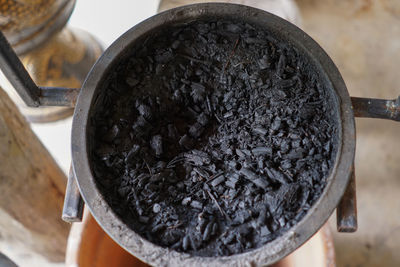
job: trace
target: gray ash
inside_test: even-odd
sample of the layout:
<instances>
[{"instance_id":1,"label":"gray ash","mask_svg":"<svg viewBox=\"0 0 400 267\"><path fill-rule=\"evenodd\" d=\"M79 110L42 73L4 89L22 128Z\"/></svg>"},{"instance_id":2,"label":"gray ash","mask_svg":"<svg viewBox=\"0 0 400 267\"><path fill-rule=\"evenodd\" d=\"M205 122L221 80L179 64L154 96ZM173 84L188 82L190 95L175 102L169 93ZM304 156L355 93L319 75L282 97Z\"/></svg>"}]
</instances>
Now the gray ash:
<instances>
[{"instance_id":1,"label":"gray ash","mask_svg":"<svg viewBox=\"0 0 400 267\"><path fill-rule=\"evenodd\" d=\"M336 101L308 59L287 43L280 41L265 31L244 23L225 21L198 21L182 26L169 26L143 40L112 72L91 119L94 129L90 146L92 166L98 186L112 208L128 226L148 240L158 245L200 256L216 256L237 254L259 247L280 236L299 221L321 195L335 158L338 138Z\"/></svg>"}]
</instances>

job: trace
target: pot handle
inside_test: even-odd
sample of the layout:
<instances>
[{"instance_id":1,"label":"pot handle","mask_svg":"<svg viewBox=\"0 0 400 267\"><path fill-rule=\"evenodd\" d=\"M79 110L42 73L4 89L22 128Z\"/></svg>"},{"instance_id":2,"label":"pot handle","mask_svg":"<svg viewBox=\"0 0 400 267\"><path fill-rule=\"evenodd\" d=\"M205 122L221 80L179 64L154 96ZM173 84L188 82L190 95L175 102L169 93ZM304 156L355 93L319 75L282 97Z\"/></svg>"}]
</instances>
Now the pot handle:
<instances>
[{"instance_id":1,"label":"pot handle","mask_svg":"<svg viewBox=\"0 0 400 267\"><path fill-rule=\"evenodd\" d=\"M75 222L82 222L83 212L84 202L81 196L73 171L72 166L70 168L64 202L62 214L62 219L66 222L72 223Z\"/></svg>"},{"instance_id":2,"label":"pot handle","mask_svg":"<svg viewBox=\"0 0 400 267\"><path fill-rule=\"evenodd\" d=\"M69 88L47 87L40 87L35 84L9 43L1 31L0 32L0 68L27 106L31 107L48 106L65 106L74 107L80 90L80 88Z\"/></svg>"},{"instance_id":3,"label":"pot handle","mask_svg":"<svg viewBox=\"0 0 400 267\"><path fill-rule=\"evenodd\" d=\"M338 232L342 232L349 233L356 232L358 227L357 211L356 194L356 183L355 179L354 162L351 168L350 180L348 185L343 196L338 205L336 210L337 224L337 228Z\"/></svg>"},{"instance_id":4,"label":"pot handle","mask_svg":"<svg viewBox=\"0 0 400 267\"><path fill-rule=\"evenodd\" d=\"M398 98L393 100L379 99L365 98L355 97L351 97L351 100L355 117L377 118L382 119L387 119L396 121L400 121L400 95Z\"/></svg>"},{"instance_id":5,"label":"pot handle","mask_svg":"<svg viewBox=\"0 0 400 267\"><path fill-rule=\"evenodd\" d=\"M387 119L396 121L400 121L400 95L396 100L375 99L367 98L351 97L352 105L355 117L377 118L382 119ZM354 163L353 163L350 180L345 192L337 207L337 230L340 232L354 232L358 229L357 216L356 193L356 188L354 167Z\"/></svg>"}]
</instances>

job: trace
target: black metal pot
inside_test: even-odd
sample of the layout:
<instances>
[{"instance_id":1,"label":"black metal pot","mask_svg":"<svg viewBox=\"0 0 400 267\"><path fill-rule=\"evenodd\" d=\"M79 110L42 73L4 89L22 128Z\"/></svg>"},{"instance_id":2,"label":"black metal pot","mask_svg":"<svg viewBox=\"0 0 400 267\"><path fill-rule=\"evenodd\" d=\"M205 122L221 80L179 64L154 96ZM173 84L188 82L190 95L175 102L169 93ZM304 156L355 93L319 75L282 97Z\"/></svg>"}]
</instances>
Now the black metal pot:
<instances>
[{"instance_id":1,"label":"black metal pot","mask_svg":"<svg viewBox=\"0 0 400 267\"><path fill-rule=\"evenodd\" d=\"M9 46L4 37L0 35L0 59L1 67L23 99L29 106L50 105L65 105L74 106L76 97L79 94L75 109L72 132L72 171L69 179L63 218L69 221L79 220L82 208L80 193L86 204L100 225L114 240L128 251L145 262L157 266L215 266L219 265L230 266L255 266L272 264L292 252L310 238L326 221L334 210L338 207L338 231L355 231L357 227L353 167L356 140L355 136L354 113L358 116L400 120L400 97L396 100L384 100L357 98L350 98L345 84L338 70L330 58L314 40L301 30L287 21L264 11L241 5L214 3L192 5L173 9L154 16L130 29L109 47L95 64L87 77L82 89L50 88L40 88L35 85ZM299 51L307 56L319 72L328 89L336 96L336 105L339 124L339 145L334 167L327 180L327 184L320 198L313 206L302 220L278 238L259 248L245 253L222 257L197 257L158 246L144 239L124 224L111 209L98 189L89 162L88 140L92 110L103 84L109 73L128 53L131 48L147 34L176 23L185 22L208 17L226 19L242 20L267 30L274 35L296 47ZM79 192L75 185L75 180L79 188Z\"/></svg>"}]
</instances>

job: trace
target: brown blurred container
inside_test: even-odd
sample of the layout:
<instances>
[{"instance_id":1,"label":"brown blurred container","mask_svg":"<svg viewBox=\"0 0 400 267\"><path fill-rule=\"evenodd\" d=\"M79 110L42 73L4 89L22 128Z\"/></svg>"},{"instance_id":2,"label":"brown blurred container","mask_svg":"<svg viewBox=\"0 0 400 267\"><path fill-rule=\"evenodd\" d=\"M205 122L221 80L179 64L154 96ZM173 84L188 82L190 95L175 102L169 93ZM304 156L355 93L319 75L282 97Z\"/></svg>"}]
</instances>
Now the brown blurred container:
<instances>
[{"instance_id":1,"label":"brown blurred container","mask_svg":"<svg viewBox=\"0 0 400 267\"><path fill-rule=\"evenodd\" d=\"M101 228L89 212L86 212L82 223L74 223L70 232L66 256L66 267L123 267L127 266L134 267L142 267L149 266L133 256L126 251L111 239ZM332 237L327 224L307 242L293 253L288 256L273 266L276 267L335 267L335 255Z\"/></svg>"}]
</instances>

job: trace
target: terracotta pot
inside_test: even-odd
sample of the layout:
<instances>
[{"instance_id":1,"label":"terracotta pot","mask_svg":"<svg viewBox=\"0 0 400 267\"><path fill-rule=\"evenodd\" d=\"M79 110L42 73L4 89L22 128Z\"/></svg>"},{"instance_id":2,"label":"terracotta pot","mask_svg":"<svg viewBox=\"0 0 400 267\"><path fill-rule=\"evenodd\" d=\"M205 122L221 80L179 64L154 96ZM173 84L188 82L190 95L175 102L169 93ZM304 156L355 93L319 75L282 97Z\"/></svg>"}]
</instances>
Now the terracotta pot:
<instances>
[{"instance_id":1,"label":"terracotta pot","mask_svg":"<svg viewBox=\"0 0 400 267\"><path fill-rule=\"evenodd\" d=\"M134 267L140 267L149 266L133 256L126 251L111 239L101 228L89 212L86 212L82 223L74 223L70 232L66 256L66 267L123 267L127 266ZM328 225L325 225L306 243L294 252L273 266L276 267L335 267L335 255L332 237Z\"/></svg>"}]
</instances>

